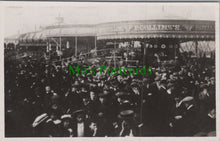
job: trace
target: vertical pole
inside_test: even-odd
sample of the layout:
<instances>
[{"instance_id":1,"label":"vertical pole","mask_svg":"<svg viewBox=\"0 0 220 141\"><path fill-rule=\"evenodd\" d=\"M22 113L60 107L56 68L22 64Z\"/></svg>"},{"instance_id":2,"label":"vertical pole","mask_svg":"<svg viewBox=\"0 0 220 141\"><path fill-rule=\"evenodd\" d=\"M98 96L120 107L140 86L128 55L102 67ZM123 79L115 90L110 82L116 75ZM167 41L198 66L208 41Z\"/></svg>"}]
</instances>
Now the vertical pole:
<instances>
[{"instance_id":1,"label":"vertical pole","mask_svg":"<svg viewBox=\"0 0 220 141\"><path fill-rule=\"evenodd\" d=\"M75 57L77 57L77 35L75 38Z\"/></svg>"},{"instance_id":2,"label":"vertical pole","mask_svg":"<svg viewBox=\"0 0 220 141\"><path fill-rule=\"evenodd\" d=\"M198 41L196 39L195 44L195 50L196 48L195 52L196 50L196 56L198 59Z\"/></svg>"},{"instance_id":3,"label":"vertical pole","mask_svg":"<svg viewBox=\"0 0 220 141\"><path fill-rule=\"evenodd\" d=\"M62 46L61 39L61 35L60 37L60 61L62 58L61 54L62 50Z\"/></svg>"},{"instance_id":4,"label":"vertical pole","mask_svg":"<svg viewBox=\"0 0 220 141\"><path fill-rule=\"evenodd\" d=\"M115 57L116 47L116 41L114 41L114 69L116 66L116 61Z\"/></svg>"},{"instance_id":5,"label":"vertical pole","mask_svg":"<svg viewBox=\"0 0 220 141\"><path fill-rule=\"evenodd\" d=\"M146 45L145 47L146 44L144 42L144 53L143 62L143 66L146 65Z\"/></svg>"},{"instance_id":6,"label":"vertical pole","mask_svg":"<svg viewBox=\"0 0 220 141\"><path fill-rule=\"evenodd\" d=\"M127 53L126 60L126 67L128 64L128 52L129 54L128 49L129 46L127 46L126 49L126 55ZM130 40L129 45L131 42Z\"/></svg>"},{"instance_id":7,"label":"vertical pole","mask_svg":"<svg viewBox=\"0 0 220 141\"><path fill-rule=\"evenodd\" d=\"M60 36L60 61L62 59L61 55L62 49L61 45L62 47L61 39L61 29L60 24L59 22L59 26L60 30L59 28Z\"/></svg>"},{"instance_id":8,"label":"vertical pole","mask_svg":"<svg viewBox=\"0 0 220 141\"><path fill-rule=\"evenodd\" d=\"M50 42L50 41L47 42L48 46L49 56L49 61L51 59L50 48L49 50Z\"/></svg>"},{"instance_id":9,"label":"vertical pole","mask_svg":"<svg viewBox=\"0 0 220 141\"><path fill-rule=\"evenodd\" d=\"M95 52L97 49L97 37L95 36L94 44L95 46Z\"/></svg>"},{"instance_id":10,"label":"vertical pole","mask_svg":"<svg viewBox=\"0 0 220 141\"><path fill-rule=\"evenodd\" d=\"M142 85L141 92L141 98L140 105L141 103L140 108L140 121L142 125L143 115L143 99L144 85L143 81L144 77L144 74L142 77L142 83L141 87ZM146 44L145 41L142 45L144 49L143 62L143 68L145 64L146 66L146 57L147 51ZM142 134L142 126L140 129L140 137Z\"/></svg>"},{"instance_id":11,"label":"vertical pole","mask_svg":"<svg viewBox=\"0 0 220 141\"><path fill-rule=\"evenodd\" d=\"M174 60L176 60L176 45L178 44L173 44L174 50Z\"/></svg>"},{"instance_id":12,"label":"vertical pole","mask_svg":"<svg viewBox=\"0 0 220 141\"><path fill-rule=\"evenodd\" d=\"M16 42L14 48L16 51Z\"/></svg>"}]
</instances>

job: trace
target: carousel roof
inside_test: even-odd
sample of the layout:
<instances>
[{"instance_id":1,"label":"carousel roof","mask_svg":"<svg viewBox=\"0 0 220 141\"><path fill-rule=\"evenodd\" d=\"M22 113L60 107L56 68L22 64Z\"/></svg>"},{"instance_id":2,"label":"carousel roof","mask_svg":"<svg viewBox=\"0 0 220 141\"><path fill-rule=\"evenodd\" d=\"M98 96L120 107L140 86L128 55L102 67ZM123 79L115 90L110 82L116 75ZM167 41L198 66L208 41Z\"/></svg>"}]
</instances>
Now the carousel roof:
<instances>
[{"instance_id":1,"label":"carousel roof","mask_svg":"<svg viewBox=\"0 0 220 141\"><path fill-rule=\"evenodd\" d=\"M215 40L215 21L188 20L138 20L134 21L127 21L115 22L103 23L95 25L86 25L88 24L82 25L58 25L48 26L36 32L32 32L21 34L18 38L20 42L28 42L43 41L50 37L69 37L80 36L78 37L87 36L97 36L98 41L99 40L124 39L139 39L160 38L164 38L187 39L194 39Z\"/></svg>"},{"instance_id":2,"label":"carousel roof","mask_svg":"<svg viewBox=\"0 0 220 141\"><path fill-rule=\"evenodd\" d=\"M41 30L43 31L31 32L23 34L22 33L19 37L19 41L24 42L31 42L35 41L44 40L46 39L46 34L45 30Z\"/></svg>"},{"instance_id":3,"label":"carousel roof","mask_svg":"<svg viewBox=\"0 0 220 141\"><path fill-rule=\"evenodd\" d=\"M190 20L189 20L141 20L137 21L129 21L115 22L99 24L97 27L97 38L98 40L109 39L135 39L154 38L166 38L187 39L201 39L214 40L215 38L215 22L213 21Z\"/></svg>"},{"instance_id":4,"label":"carousel roof","mask_svg":"<svg viewBox=\"0 0 220 141\"><path fill-rule=\"evenodd\" d=\"M18 43L19 37L18 33L17 35L13 35L5 38L5 42L6 44L9 43L14 43L14 44Z\"/></svg>"},{"instance_id":5,"label":"carousel roof","mask_svg":"<svg viewBox=\"0 0 220 141\"><path fill-rule=\"evenodd\" d=\"M29 42L42 40L46 40L46 38L51 37L58 37L69 36L67 37L76 36L95 36L95 29L93 25L59 25L55 26L50 26L46 27L39 31L35 32L31 32L23 34L19 36L19 41L24 42Z\"/></svg>"}]
</instances>

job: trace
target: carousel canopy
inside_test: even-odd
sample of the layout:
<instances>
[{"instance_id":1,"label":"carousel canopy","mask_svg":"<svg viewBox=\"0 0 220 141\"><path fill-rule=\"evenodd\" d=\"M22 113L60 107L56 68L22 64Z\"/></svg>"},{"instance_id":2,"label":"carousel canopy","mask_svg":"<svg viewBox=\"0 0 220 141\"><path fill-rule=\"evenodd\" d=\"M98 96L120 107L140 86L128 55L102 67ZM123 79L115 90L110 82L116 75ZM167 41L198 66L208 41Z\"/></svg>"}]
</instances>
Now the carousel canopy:
<instances>
[{"instance_id":1,"label":"carousel canopy","mask_svg":"<svg viewBox=\"0 0 220 141\"><path fill-rule=\"evenodd\" d=\"M95 25L59 25L61 26L57 25L59 26L50 26L45 28L46 32L47 30L47 35L45 36L49 37L53 37L68 36L96 36L95 27Z\"/></svg>"},{"instance_id":2,"label":"carousel canopy","mask_svg":"<svg viewBox=\"0 0 220 141\"><path fill-rule=\"evenodd\" d=\"M22 34L19 38L20 41L23 42L29 42L34 41L45 40L46 38L53 37L64 37L85 36L95 36L95 29L93 25L57 25L55 26L50 26L46 27L40 31L36 32L32 32L24 34Z\"/></svg>"},{"instance_id":3,"label":"carousel canopy","mask_svg":"<svg viewBox=\"0 0 220 141\"><path fill-rule=\"evenodd\" d=\"M17 44L19 39L19 35L18 34L16 35L10 36L5 38L5 41L4 41L6 44L11 43Z\"/></svg>"},{"instance_id":4,"label":"carousel canopy","mask_svg":"<svg viewBox=\"0 0 220 141\"><path fill-rule=\"evenodd\" d=\"M29 43L37 41L43 41L51 37L73 37L77 36L80 37L93 36L97 36L98 41L99 40L124 39L139 39L162 38L185 39L196 40L194 39L209 40L215 40L215 21L187 20L142 20L138 21L129 21L115 22L105 23L94 25L58 25L48 26L36 32L31 32L19 35L17 38L20 42L25 43L25 42Z\"/></svg>"},{"instance_id":5,"label":"carousel canopy","mask_svg":"<svg viewBox=\"0 0 220 141\"><path fill-rule=\"evenodd\" d=\"M99 24L97 27L97 38L98 40L109 39L135 39L154 38L167 38L188 39L201 39L214 40L215 36L215 22L213 21L188 20L187 20L143 20L139 21L129 21L115 22Z\"/></svg>"},{"instance_id":6,"label":"carousel canopy","mask_svg":"<svg viewBox=\"0 0 220 141\"><path fill-rule=\"evenodd\" d=\"M43 29L42 31L33 32L22 34L19 36L19 41L22 42L34 42L32 41L36 42L35 41L45 40L46 38L46 33Z\"/></svg>"}]
</instances>

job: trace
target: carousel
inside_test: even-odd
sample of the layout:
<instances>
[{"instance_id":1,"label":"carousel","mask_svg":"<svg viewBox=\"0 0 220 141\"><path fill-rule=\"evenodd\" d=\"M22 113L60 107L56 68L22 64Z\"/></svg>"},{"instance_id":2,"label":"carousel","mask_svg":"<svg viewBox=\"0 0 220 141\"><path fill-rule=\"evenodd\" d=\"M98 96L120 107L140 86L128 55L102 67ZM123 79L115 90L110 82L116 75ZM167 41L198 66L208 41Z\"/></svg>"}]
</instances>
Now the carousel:
<instances>
[{"instance_id":1,"label":"carousel","mask_svg":"<svg viewBox=\"0 0 220 141\"><path fill-rule=\"evenodd\" d=\"M43 27L38 31L22 34L17 37L16 49L21 52L23 51L28 52L32 55L45 56L49 59L59 61L71 59L73 56L79 58L79 56L89 57L93 56L100 57L104 58L109 64L113 63L115 66L123 63L137 65L137 64L141 65L150 63L152 58L159 58L160 61L167 60L176 60L180 54L187 52L190 57L200 57L205 56L213 58L215 49L215 21L187 20L140 20L138 21L125 21L104 23L93 25L84 24L78 25L74 24L68 25L61 22L54 25ZM7 40L6 47L10 45L8 38Z\"/></svg>"},{"instance_id":2,"label":"carousel","mask_svg":"<svg viewBox=\"0 0 220 141\"><path fill-rule=\"evenodd\" d=\"M200 57L205 55L213 58L215 47L215 21L185 20L142 20L140 21L129 21L115 22L99 24L97 30L97 39L99 43L106 47L112 47L113 49L126 47L130 49L127 50L136 50L139 57L138 61L147 64L151 62L154 57L158 58L161 60L173 60L177 59L180 54L186 52L190 53L191 57Z\"/></svg>"}]
</instances>

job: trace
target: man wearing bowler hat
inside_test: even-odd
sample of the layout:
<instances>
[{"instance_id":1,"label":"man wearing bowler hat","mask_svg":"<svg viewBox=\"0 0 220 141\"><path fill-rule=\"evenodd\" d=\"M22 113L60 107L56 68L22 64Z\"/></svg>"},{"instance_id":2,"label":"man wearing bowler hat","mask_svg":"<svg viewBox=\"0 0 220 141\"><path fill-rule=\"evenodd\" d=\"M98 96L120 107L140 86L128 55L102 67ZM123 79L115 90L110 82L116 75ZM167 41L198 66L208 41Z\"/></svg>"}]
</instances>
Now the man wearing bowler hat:
<instances>
[{"instance_id":1,"label":"man wearing bowler hat","mask_svg":"<svg viewBox=\"0 0 220 141\"><path fill-rule=\"evenodd\" d=\"M98 124L100 128L100 130L103 130L104 136L114 136L113 120L115 119L114 116L114 114L112 110L112 105L110 101L109 100L109 91L107 90L105 90L101 93L98 94L100 103L97 108L98 109L97 113L98 111L97 117L98 115Z\"/></svg>"},{"instance_id":2,"label":"man wearing bowler hat","mask_svg":"<svg viewBox=\"0 0 220 141\"><path fill-rule=\"evenodd\" d=\"M121 111L118 117L122 120L121 121L117 130L118 132L118 136L122 136L120 137L127 136L138 136L139 134L139 130L140 130L136 121L134 117L135 115L134 111L132 110L123 110L125 111Z\"/></svg>"},{"instance_id":3,"label":"man wearing bowler hat","mask_svg":"<svg viewBox=\"0 0 220 141\"><path fill-rule=\"evenodd\" d=\"M183 116L183 123L184 121L183 128L183 136L192 136L198 132L198 115L197 111L198 111L194 103L194 98L190 96L188 96L183 99L182 98L182 103L185 105L186 109L186 110Z\"/></svg>"},{"instance_id":4,"label":"man wearing bowler hat","mask_svg":"<svg viewBox=\"0 0 220 141\"><path fill-rule=\"evenodd\" d=\"M82 109L81 109L74 111L72 114L72 115L74 119L73 131L73 135L76 137L87 137L89 132L89 124L87 118L86 120L85 111Z\"/></svg>"}]
</instances>

